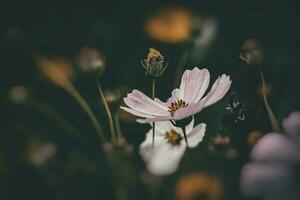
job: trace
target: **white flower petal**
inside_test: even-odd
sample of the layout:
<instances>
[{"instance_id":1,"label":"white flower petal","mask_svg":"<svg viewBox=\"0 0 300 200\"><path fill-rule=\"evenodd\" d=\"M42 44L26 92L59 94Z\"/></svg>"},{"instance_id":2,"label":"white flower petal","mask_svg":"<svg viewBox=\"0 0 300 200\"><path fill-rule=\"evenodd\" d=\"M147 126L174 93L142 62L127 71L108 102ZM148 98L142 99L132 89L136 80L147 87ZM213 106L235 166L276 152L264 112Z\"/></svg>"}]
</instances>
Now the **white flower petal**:
<instances>
[{"instance_id":1,"label":"white flower petal","mask_svg":"<svg viewBox=\"0 0 300 200\"><path fill-rule=\"evenodd\" d=\"M229 89L231 85L231 82L230 77L224 74L216 80L213 85L210 91L200 102L205 102L205 107L207 107L215 103L221 99L222 99Z\"/></svg>"},{"instance_id":2,"label":"white flower petal","mask_svg":"<svg viewBox=\"0 0 300 200\"><path fill-rule=\"evenodd\" d=\"M153 152L152 153L153 148L152 143L152 130L154 129L150 129L146 134L145 140L140 144L140 147L139 152L142 157L146 163L147 162L148 162L150 158L151 157ZM158 131L156 136L155 139L154 143L154 147L159 146L163 144L165 144L165 140L162 133Z\"/></svg>"},{"instance_id":3,"label":"white flower petal","mask_svg":"<svg viewBox=\"0 0 300 200\"><path fill-rule=\"evenodd\" d=\"M155 175L168 175L174 173L177 169L180 163L180 161L183 156L186 149L186 145L177 145L163 144L155 147L152 152L152 155L149 160L147 164L147 167L150 172Z\"/></svg>"},{"instance_id":4,"label":"white flower petal","mask_svg":"<svg viewBox=\"0 0 300 200\"><path fill-rule=\"evenodd\" d=\"M169 115L168 108L167 108L160 104L154 101L139 91L137 90L133 90L131 94L130 92L125 99L124 97L124 102L125 102L127 106L142 113L149 114L149 115L162 116Z\"/></svg>"},{"instance_id":5,"label":"white flower petal","mask_svg":"<svg viewBox=\"0 0 300 200\"><path fill-rule=\"evenodd\" d=\"M205 134L206 126L206 124L202 123L200 124L193 128L194 129L190 132L187 132L188 147L190 148L194 148L195 147L202 141Z\"/></svg>"},{"instance_id":6,"label":"white flower petal","mask_svg":"<svg viewBox=\"0 0 300 200\"><path fill-rule=\"evenodd\" d=\"M192 70L186 70L183 75L181 80L181 84L179 90L179 95L180 99L181 99L187 103L198 102L205 92L208 86L209 82L209 73L207 69L204 69L200 70L200 69L196 67Z\"/></svg>"},{"instance_id":7,"label":"white flower petal","mask_svg":"<svg viewBox=\"0 0 300 200\"><path fill-rule=\"evenodd\" d=\"M120 108L126 111L127 112L128 112L133 115L140 117L149 118L153 118L153 116L151 115L145 114L140 112L127 107L120 106Z\"/></svg>"}]
</instances>

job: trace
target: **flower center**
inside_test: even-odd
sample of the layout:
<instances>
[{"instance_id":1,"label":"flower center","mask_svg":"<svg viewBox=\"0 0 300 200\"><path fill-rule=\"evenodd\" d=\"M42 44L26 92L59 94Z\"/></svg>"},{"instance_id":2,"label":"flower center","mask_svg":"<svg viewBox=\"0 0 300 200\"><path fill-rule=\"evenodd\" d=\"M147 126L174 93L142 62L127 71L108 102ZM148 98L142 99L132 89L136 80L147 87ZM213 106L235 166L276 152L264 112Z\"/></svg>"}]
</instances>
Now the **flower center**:
<instances>
[{"instance_id":1,"label":"flower center","mask_svg":"<svg viewBox=\"0 0 300 200\"><path fill-rule=\"evenodd\" d=\"M172 117L173 117L175 112L181 108L184 108L188 106L188 105L185 101L181 100L175 100L175 102L174 100L168 108L170 109L168 111L170 112Z\"/></svg>"},{"instance_id":2,"label":"flower center","mask_svg":"<svg viewBox=\"0 0 300 200\"><path fill-rule=\"evenodd\" d=\"M173 129L167 132L166 133L164 138L168 141L166 142L174 145L177 145L181 143L179 142L183 139L181 135L174 130Z\"/></svg>"}]
</instances>

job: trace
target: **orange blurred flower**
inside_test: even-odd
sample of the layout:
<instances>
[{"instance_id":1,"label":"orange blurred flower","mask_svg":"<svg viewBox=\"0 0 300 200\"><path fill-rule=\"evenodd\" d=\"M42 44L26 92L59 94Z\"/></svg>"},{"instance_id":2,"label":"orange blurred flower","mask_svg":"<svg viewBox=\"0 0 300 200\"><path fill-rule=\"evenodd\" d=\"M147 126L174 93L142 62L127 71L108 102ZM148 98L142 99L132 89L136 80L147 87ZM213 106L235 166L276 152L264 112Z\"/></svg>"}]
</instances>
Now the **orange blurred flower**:
<instances>
[{"instance_id":1,"label":"orange blurred flower","mask_svg":"<svg viewBox=\"0 0 300 200\"><path fill-rule=\"evenodd\" d=\"M183 8L175 7L168 7L170 8L161 9L157 11L145 21L145 29L147 33L151 38L163 42L176 44L174 43L180 43L184 42L189 39L192 33L193 27L193 17L192 12L188 10Z\"/></svg>"},{"instance_id":2,"label":"orange blurred flower","mask_svg":"<svg viewBox=\"0 0 300 200\"><path fill-rule=\"evenodd\" d=\"M218 200L222 199L223 193L223 184L219 177L203 172L195 172L184 176L180 178L176 185L176 198L179 200L191 200L196 199L199 197L205 197L205 199L210 200Z\"/></svg>"},{"instance_id":3,"label":"orange blurred flower","mask_svg":"<svg viewBox=\"0 0 300 200\"><path fill-rule=\"evenodd\" d=\"M38 57L36 60L37 65L39 66L42 73L47 79L51 81L55 84L59 86L63 87L67 86L70 82L73 76L73 71L71 65L65 60L61 58L54 58L52 59L44 57Z\"/></svg>"}]
</instances>

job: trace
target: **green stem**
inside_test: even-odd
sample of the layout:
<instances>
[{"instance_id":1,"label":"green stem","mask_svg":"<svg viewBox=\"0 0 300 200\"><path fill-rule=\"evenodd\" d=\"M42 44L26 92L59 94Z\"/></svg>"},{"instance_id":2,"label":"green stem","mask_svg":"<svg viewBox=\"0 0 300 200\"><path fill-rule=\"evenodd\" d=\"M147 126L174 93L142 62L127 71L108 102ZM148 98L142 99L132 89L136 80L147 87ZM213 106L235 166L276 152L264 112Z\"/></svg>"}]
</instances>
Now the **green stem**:
<instances>
[{"instance_id":1,"label":"green stem","mask_svg":"<svg viewBox=\"0 0 300 200\"><path fill-rule=\"evenodd\" d=\"M71 136L79 136L80 134L77 128L76 128L66 119L57 111L50 105L48 103L41 101L35 99L34 102L32 102L31 106L39 112L44 115L48 118L54 123L58 126L66 133Z\"/></svg>"},{"instance_id":2,"label":"green stem","mask_svg":"<svg viewBox=\"0 0 300 200\"><path fill-rule=\"evenodd\" d=\"M95 115L90 107L86 101L81 95L71 82L63 88L73 97L86 113L89 118L91 122L98 134L101 145L102 144L106 141L105 139L103 130L98 121Z\"/></svg>"},{"instance_id":3,"label":"green stem","mask_svg":"<svg viewBox=\"0 0 300 200\"><path fill-rule=\"evenodd\" d=\"M112 116L111 112L109 108L104 95L103 90L99 81L97 81L98 91L100 95L108 117L110 130L111 134L111 138L114 143L116 140L116 136L117 138L116 133L114 127Z\"/></svg>"},{"instance_id":4,"label":"green stem","mask_svg":"<svg viewBox=\"0 0 300 200\"><path fill-rule=\"evenodd\" d=\"M277 120L270 106L267 98L266 91L265 92L266 87L264 75L262 69L260 69L260 73L262 84L262 92L264 103L268 113L272 127L273 131L277 132L281 132L281 130Z\"/></svg>"},{"instance_id":5,"label":"green stem","mask_svg":"<svg viewBox=\"0 0 300 200\"><path fill-rule=\"evenodd\" d=\"M117 112L115 112L114 117L115 126L118 139L122 139L123 137L123 135L121 129L120 123L119 116Z\"/></svg>"},{"instance_id":6,"label":"green stem","mask_svg":"<svg viewBox=\"0 0 300 200\"><path fill-rule=\"evenodd\" d=\"M152 83L152 99L156 98L155 97L156 87L156 79L154 76ZM152 125L153 129L152 138L152 145L154 145L155 133L155 122L153 122Z\"/></svg>"}]
</instances>

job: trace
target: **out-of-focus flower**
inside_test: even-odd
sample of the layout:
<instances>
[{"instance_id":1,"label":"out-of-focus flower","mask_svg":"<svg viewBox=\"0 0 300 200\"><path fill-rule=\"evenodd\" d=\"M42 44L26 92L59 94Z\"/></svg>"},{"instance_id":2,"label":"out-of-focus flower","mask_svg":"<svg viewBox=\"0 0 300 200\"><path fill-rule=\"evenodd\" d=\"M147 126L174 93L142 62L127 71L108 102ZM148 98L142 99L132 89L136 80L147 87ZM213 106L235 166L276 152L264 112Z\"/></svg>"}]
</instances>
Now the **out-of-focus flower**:
<instances>
[{"instance_id":1,"label":"out-of-focus flower","mask_svg":"<svg viewBox=\"0 0 300 200\"><path fill-rule=\"evenodd\" d=\"M134 90L124 98L124 102L129 107L120 107L130 113L139 117L146 118L136 120L141 123L160 121L174 120L176 121L191 117L205 108L213 104L222 99L229 89L231 84L230 77L224 74L215 81L210 91L204 98L203 96L208 87L210 76L208 69L201 69L195 68L192 70L186 70L182 77L180 88L173 90L171 98L169 98L167 102L163 102L156 98L153 100L148 97L138 90Z\"/></svg>"},{"instance_id":2,"label":"out-of-focus flower","mask_svg":"<svg viewBox=\"0 0 300 200\"><path fill-rule=\"evenodd\" d=\"M51 143L35 141L27 145L27 158L28 162L35 166L39 167L45 165L48 161L49 160L54 157L57 151L55 145Z\"/></svg>"},{"instance_id":3,"label":"out-of-focus flower","mask_svg":"<svg viewBox=\"0 0 300 200\"><path fill-rule=\"evenodd\" d=\"M220 147L228 146L230 143L230 138L227 136L222 136L219 134L213 138L212 141L214 146L218 147L222 146Z\"/></svg>"},{"instance_id":4,"label":"out-of-focus flower","mask_svg":"<svg viewBox=\"0 0 300 200\"><path fill-rule=\"evenodd\" d=\"M14 86L9 89L7 95L8 99L13 103L18 104L25 104L30 100L31 96L32 96L30 91L27 87L19 85L20 86Z\"/></svg>"},{"instance_id":5,"label":"out-of-focus flower","mask_svg":"<svg viewBox=\"0 0 300 200\"><path fill-rule=\"evenodd\" d=\"M182 8L176 7L170 7L168 8L160 9L148 18L145 23L145 28L146 32L151 38L161 42L176 44L177 43L181 43L187 41L191 37L193 29L193 15L190 10Z\"/></svg>"},{"instance_id":6,"label":"out-of-focus flower","mask_svg":"<svg viewBox=\"0 0 300 200\"><path fill-rule=\"evenodd\" d=\"M144 160L147 164L147 167L150 172L155 175L168 175L174 173L177 169L179 165L180 161L183 156L185 152L187 147L192 148L196 147L203 139L205 132L206 124L202 123L194 127L194 120L192 120L186 127L188 145L184 142L182 129L179 128L172 125L172 123L168 121L164 122L159 122L155 123L155 131L156 135L154 145L152 142L152 129L147 132L145 140L140 146L140 154Z\"/></svg>"},{"instance_id":7,"label":"out-of-focus flower","mask_svg":"<svg viewBox=\"0 0 300 200\"><path fill-rule=\"evenodd\" d=\"M147 58L141 61L145 69L145 73L146 75L150 75L154 77L158 77L162 75L165 70L167 66L167 64L164 64L164 58L159 51L153 48L150 48L148 53Z\"/></svg>"},{"instance_id":8,"label":"out-of-focus flower","mask_svg":"<svg viewBox=\"0 0 300 200\"><path fill-rule=\"evenodd\" d=\"M106 67L105 63L105 59L103 55L95 48L91 47L83 47L80 51L77 57L77 63L79 66L81 71L92 74L101 75L104 71Z\"/></svg>"},{"instance_id":9,"label":"out-of-focus flower","mask_svg":"<svg viewBox=\"0 0 300 200\"><path fill-rule=\"evenodd\" d=\"M300 125L300 112L296 112L291 114L288 118L283 121L283 127L287 135L283 135L278 133L271 133L267 134L257 142L252 151L250 156L253 162L245 165L242 171L241 182L241 188L243 193L248 196L259 196L269 200L271 199L282 200L287 199L292 200L296 200L300 198L300 194L299 189L300 183L295 174L299 174L300 154Z\"/></svg>"},{"instance_id":10,"label":"out-of-focus flower","mask_svg":"<svg viewBox=\"0 0 300 200\"><path fill-rule=\"evenodd\" d=\"M194 29L193 31L194 33L192 39L192 48L190 52L190 58L191 62L196 63L200 63L202 60L207 54L210 48L215 40L217 35L218 25L216 20L210 17L195 17L194 20L195 18L193 25Z\"/></svg>"},{"instance_id":11,"label":"out-of-focus flower","mask_svg":"<svg viewBox=\"0 0 300 200\"><path fill-rule=\"evenodd\" d=\"M223 194L224 188L223 183L219 177L203 172L195 172L183 176L179 179L176 185L176 199L181 200L194 200L199 199L216 200L220 200L223 198Z\"/></svg>"},{"instance_id":12,"label":"out-of-focus flower","mask_svg":"<svg viewBox=\"0 0 300 200\"><path fill-rule=\"evenodd\" d=\"M262 138L263 134L261 131L255 130L253 131L251 131L248 135L247 140L247 144L250 146L254 146L259 140L260 139Z\"/></svg>"},{"instance_id":13,"label":"out-of-focus flower","mask_svg":"<svg viewBox=\"0 0 300 200\"><path fill-rule=\"evenodd\" d=\"M248 39L243 43L240 55L240 59L241 59L247 63L252 65L256 65L261 64L264 58L264 55L262 49L259 45L257 41L254 39Z\"/></svg>"},{"instance_id":14,"label":"out-of-focus flower","mask_svg":"<svg viewBox=\"0 0 300 200\"><path fill-rule=\"evenodd\" d=\"M69 62L68 63L65 59L59 58L52 58L42 57L38 57L36 60L37 65L40 67L40 70L44 76L55 84L62 87L65 87L70 84L70 82L74 74L71 66Z\"/></svg>"}]
</instances>

